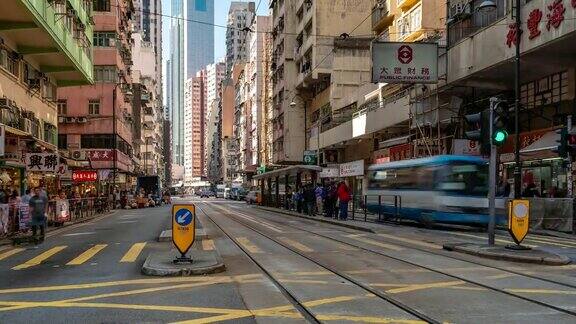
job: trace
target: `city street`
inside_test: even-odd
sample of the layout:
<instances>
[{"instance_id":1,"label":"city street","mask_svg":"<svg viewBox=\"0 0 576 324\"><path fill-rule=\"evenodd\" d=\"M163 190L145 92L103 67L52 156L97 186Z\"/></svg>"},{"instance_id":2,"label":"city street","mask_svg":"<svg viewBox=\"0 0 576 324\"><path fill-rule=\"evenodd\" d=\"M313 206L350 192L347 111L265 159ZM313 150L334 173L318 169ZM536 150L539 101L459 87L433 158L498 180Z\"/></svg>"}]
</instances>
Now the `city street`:
<instances>
[{"instance_id":1,"label":"city street","mask_svg":"<svg viewBox=\"0 0 576 324\"><path fill-rule=\"evenodd\" d=\"M165 278L147 277L140 274L140 268L148 253L171 248L171 243L156 243L160 231L170 228L169 207L118 211L90 222L51 232L45 243L36 249L0 247L0 323L40 322L59 323L80 322L92 323L115 322L176 322L199 323L226 321L233 323L360 322L384 323L441 322L459 323L468 322L528 322L573 323L576 316L576 267L535 265L489 260L442 250L442 243L485 240L484 234L468 230L423 229L413 226L386 224L374 234L267 211L239 202L212 199L193 199L197 206L198 227L203 229L207 237L195 243L197 249L217 249L226 264L227 272L208 276ZM530 235L527 244L553 250L576 259L576 240ZM499 244L509 240L504 235L498 235Z\"/></svg>"}]
</instances>

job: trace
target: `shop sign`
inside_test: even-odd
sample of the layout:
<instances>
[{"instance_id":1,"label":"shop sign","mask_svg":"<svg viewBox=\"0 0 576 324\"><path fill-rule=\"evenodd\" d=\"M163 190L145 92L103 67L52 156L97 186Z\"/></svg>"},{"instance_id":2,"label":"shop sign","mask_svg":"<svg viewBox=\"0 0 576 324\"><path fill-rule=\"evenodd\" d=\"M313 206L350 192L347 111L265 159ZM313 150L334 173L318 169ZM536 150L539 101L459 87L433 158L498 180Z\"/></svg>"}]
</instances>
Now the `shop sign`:
<instances>
[{"instance_id":1,"label":"shop sign","mask_svg":"<svg viewBox=\"0 0 576 324\"><path fill-rule=\"evenodd\" d=\"M319 175L320 178L336 178L340 176L340 172L339 168L331 167L333 168L323 168Z\"/></svg>"},{"instance_id":2,"label":"shop sign","mask_svg":"<svg viewBox=\"0 0 576 324\"><path fill-rule=\"evenodd\" d=\"M317 155L316 151L312 150L306 150L308 151L304 151L303 159L303 163L306 165L316 165L317 163Z\"/></svg>"},{"instance_id":3,"label":"shop sign","mask_svg":"<svg viewBox=\"0 0 576 324\"><path fill-rule=\"evenodd\" d=\"M372 46L372 83L438 83L438 43L386 42L375 41Z\"/></svg>"},{"instance_id":4,"label":"shop sign","mask_svg":"<svg viewBox=\"0 0 576 324\"><path fill-rule=\"evenodd\" d=\"M56 172L60 163L58 154L54 153L26 153L25 158L26 171L52 172Z\"/></svg>"},{"instance_id":5,"label":"shop sign","mask_svg":"<svg viewBox=\"0 0 576 324\"><path fill-rule=\"evenodd\" d=\"M98 172L93 170L76 170L78 171L73 171L72 176L72 180L75 182L94 182L98 180Z\"/></svg>"},{"instance_id":6,"label":"shop sign","mask_svg":"<svg viewBox=\"0 0 576 324\"><path fill-rule=\"evenodd\" d=\"M109 150L105 149L107 150L91 150L87 151L87 155L89 160L94 162L98 162L113 161L115 156L114 152L116 151L112 150Z\"/></svg>"},{"instance_id":7,"label":"shop sign","mask_svg":"<svg viewBox=\"0 0 576 324\"><path fill-rule=\"evenodd\" d=\"M55 210L55 221L60 223L70 221L70 213L69 204L68 200L58 200L56 201Z\"/></svg>"},{"instance_id":8,"label":"shop sign","mask_svg":"<svg viewBox=\"0 0 576 324\"><path fill-rule=\"evenodd\" d=\"M112 170L106 169L102 169L97 171L98 173L98 178L102 181L106 181L111 180L112 172Z\"/></svg>"},{"instance_id":9,"label":"shop sign","mask_svg":"<svg viewBox=\"0 0 576 324\"><path fill-rule=\"evenodd\" d=\"M357 161L340 164L339 169L340 178L341 177L364 176L364 160L359 160Z\"/></svg>"},{"instance_id":10,"label":"shop sign","mask_svg":"<svg viewBox=\"0 0 576 324\"><path fill-rule=\"evenodd\" d=\"M412 157L412 144L408 143L405 144L397 145L389 148L390 152L390 161L399 161L409 159Z\"/></svg>"},{"instance_id":11,"label":"shop sign","mask_svg":"<svg viewBox=\"0 0 576 324\"><path fill-rule=\"evenodd\" d=\"M20 203L18 207L19 215L19 228L20 230L24 230L28 228L29 224L31 221L31 217L29 209L29 205L24 203Z\"/></svg>"},{"instance_id":12,"label":"shop sign","mask_svg":"<svg viewBox=\"0 0 576 324\"><path fill-rule=\"evenodd\" d=\"M480 146L478 142L476 141L469 140L465 139L454 139L453 142L453 151L455 155L466 155L479 156L480 154Z\"/></svg>"}]
</instances>

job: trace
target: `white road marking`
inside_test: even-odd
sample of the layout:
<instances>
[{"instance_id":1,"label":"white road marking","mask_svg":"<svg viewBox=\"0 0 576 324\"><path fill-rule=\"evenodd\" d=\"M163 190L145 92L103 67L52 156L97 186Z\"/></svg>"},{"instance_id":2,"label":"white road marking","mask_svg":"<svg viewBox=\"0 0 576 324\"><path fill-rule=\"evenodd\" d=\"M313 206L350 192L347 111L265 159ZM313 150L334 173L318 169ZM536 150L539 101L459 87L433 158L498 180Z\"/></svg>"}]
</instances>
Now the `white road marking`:
<instances>
[{"instance_id":1,"label":"white road marking","mask_svg":"<svg viewBox=\"0 0 576 324\"><path fill-rule=\"evenodd\" d=\"M96 232L82 232L78 233L74 233L62 235L65 236L74 236L91 235L96 234Z\"/></svg>"}]
</instances>

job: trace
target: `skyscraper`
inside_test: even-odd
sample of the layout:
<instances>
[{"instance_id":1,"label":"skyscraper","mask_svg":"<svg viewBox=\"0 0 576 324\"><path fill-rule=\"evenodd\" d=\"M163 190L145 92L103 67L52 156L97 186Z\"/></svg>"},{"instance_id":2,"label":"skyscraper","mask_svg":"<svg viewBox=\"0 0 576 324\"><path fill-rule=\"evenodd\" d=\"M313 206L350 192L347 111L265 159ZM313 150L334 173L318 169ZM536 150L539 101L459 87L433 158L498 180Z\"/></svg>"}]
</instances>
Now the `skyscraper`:
<instances>
[{"instance_id":1,"label":"skyscraper","mask_svg":"<svg viewBox=\"0 0 576 324\"><path fill-rule=\"evenodd\" d=\"M184 6L186 15L186 33L185 37L186 41L186 70L187 68L186 78L191 78L195 76L197 72L201 70L208 65L214 63L214 0L191 0L186 2Z\"/></svg>"},{"instance_id":2,"label":"skyscraper","mask_svg":"<svg viewBox=\"0 0 576 324\"><path fill-rule=\"evenodd\" d=\"M184 120L183 116L184 106L185 59L185 39L184 6L186 2L179 0L172 0L172 16L175 17L171 20L170 33L171 42L169 63L170 71L167 73L169 78L168 83L168 89L170 89L168 106L170 111L170 117L172 128L172 163L176 165L183 166L184 162ZM184 179L172 179L175 183Z\"/></svg>"}]
</instances>

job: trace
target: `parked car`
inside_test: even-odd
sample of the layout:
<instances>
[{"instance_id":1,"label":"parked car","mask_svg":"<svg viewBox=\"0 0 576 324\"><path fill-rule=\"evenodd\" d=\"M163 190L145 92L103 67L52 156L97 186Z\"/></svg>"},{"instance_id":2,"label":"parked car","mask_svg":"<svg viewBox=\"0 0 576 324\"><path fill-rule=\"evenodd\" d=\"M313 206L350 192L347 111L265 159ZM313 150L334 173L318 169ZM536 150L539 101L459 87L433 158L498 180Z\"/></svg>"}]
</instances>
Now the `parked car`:
<instances>
[{"instance_id":1,"label":"parked car","mask_svg":"<svg viewBox=\"0 0 576 324\"><path fill-rule=\"evenodd\" d=\"M257 191L249 191L246 196L245 199L248 204L253 204L258 203L258 197L259 195Z\"/></svg>"},{"instance_id":2,"label":"parked car","mask_svg":"<svg viewBox=\"0 0 576 324\"><path fill-rule=\"evenodd\" d=\"M214 195L211 191L207 190L204 190L200 192L200 197L203 198L209 198Z\"/></svg>"}]
</instances>

